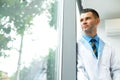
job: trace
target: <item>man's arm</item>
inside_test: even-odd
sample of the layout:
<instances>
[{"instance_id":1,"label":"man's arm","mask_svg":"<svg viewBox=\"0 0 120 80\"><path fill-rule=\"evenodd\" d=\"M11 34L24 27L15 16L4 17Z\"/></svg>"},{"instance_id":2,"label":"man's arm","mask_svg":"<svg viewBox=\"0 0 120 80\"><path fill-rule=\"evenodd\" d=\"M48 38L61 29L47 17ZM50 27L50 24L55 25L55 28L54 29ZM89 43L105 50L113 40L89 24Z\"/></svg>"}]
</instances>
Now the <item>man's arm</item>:
<instances>
[{"instance_id":1,"label":"man's arm","mask_svg":"<svg viewBox=\"0 0 120 80\"><path fill-rule=\"evenodd\" d=\"M111 74L112 80L120 80L120 57L119 59L120 55L120 54L115 52L115 50L112 50L111 61Z\"/></svg>"}]
</instances>

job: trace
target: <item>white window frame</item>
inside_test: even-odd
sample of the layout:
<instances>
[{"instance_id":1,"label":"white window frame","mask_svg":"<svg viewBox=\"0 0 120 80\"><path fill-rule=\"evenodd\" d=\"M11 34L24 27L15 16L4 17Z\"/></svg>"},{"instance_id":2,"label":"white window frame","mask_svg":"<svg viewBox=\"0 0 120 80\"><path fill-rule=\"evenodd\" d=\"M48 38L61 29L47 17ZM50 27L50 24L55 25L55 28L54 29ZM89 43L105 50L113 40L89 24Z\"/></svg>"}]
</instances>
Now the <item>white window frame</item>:
<instances>
[{"instance_id":1,"label":"white window frame","mask_svg":"<svg viewBox=\"0 0 120 80\"><path fill-rule=\"evenodd\" d=\"M57 70L57 75L56 80L76 80L76 38L77 40L76 35L77 31L76 30L76 0L59 0L58 3L58 24L56 25L60 26L58 30L60 30L57 32L60 32L59 37L59 45L57 57L58 58L57 61L58 59L57 67L60 67Z\"/></svg>"}]
</instances>

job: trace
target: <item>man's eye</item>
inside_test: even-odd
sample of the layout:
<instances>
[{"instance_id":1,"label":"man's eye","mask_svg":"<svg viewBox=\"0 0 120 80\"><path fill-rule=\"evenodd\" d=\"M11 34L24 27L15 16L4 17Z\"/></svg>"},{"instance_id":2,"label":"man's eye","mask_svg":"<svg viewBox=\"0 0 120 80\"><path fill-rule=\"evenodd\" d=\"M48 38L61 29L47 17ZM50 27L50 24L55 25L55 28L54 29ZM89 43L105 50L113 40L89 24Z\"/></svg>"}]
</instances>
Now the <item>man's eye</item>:
<instances>
[{"instance_id":1,"label":"man's eye","mask_svg":"<svg viewBox=\"0 0 120 80\"><path fill-rule=\"evenodd\" d=\"M86 20L90 19L90 17L87 17Z\"/></svg>"},{"instance_id":2,"label":"man's eye","mask_svg":"<svg viewBox=\"0 0 120 80\"><path fill-rule=\"evenodd\" d=\"M79 21L82 22L84 20L82 19Z\"/></svg>"}]
</instances>

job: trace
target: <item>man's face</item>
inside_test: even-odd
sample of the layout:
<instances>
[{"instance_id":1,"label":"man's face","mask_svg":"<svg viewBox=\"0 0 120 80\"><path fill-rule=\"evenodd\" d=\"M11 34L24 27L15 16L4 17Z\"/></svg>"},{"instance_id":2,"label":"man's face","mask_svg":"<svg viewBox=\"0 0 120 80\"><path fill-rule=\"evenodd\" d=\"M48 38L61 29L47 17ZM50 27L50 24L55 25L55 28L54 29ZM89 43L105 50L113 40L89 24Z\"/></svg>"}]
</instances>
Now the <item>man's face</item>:
<instances>
[{"instance_id":1,"label":"man's face","mask_svg":"<svg viewBox=\"0 0 120 80\"><path fill-rule=\"evenodd\" d=\"M92 32L96 30L98 28L96 28L99 22L99 18L97 18L91 13L93 12L85 12L87 13L82 13L80 16L80 23L81 27L84 32Z\"/></svg>"}]
</instances>

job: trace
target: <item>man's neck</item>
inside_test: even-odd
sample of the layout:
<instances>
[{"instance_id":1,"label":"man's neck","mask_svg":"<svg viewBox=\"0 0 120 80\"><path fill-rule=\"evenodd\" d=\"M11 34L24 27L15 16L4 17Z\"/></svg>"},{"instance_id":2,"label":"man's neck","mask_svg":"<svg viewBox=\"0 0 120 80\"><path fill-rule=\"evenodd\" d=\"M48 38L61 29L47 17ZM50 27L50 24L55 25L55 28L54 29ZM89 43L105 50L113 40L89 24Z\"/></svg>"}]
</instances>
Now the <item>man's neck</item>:
<instances>
[{"instance_id":1,"label":"man's neck","mask_svg":"<svg viewBox=\"0 0 120 80\"><path fill-rule=\"evenodd\" d=\"M98 33L85 33L83 34L93 37Z\"/></svg>"}]
</instances>

